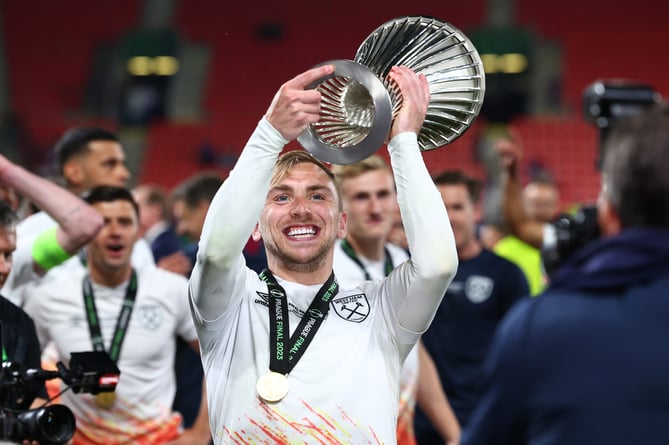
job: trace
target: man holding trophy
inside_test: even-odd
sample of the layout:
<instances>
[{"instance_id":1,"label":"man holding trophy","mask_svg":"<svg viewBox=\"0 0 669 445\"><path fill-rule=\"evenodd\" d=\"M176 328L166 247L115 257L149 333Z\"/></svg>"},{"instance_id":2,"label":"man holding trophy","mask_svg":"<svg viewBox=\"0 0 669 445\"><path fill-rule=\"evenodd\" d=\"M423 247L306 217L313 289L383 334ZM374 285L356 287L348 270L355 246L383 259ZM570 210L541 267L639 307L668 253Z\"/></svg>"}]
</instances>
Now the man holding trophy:
<instances>
[{"instance_id":1,"label":"man holding trophy","mask_svg":"<svg viewBox=\"0 0 669 445\"><path fill-rule=\"evenodd\" d=\"M327 165L300 149L278 156L286 144L319 120L322 93L306 86L333 74L334 65L326 64L300 74L282 85L211 205L204 225L197 261L190 282L191 308L198 332L206 377L211 429L215 443L257 443L271 440L282 443L395 443L400 368L405 357L429 325L458 264L453 235L446 211L423 161L417 140L431 96L426 78L403 66L393 66L387 78L402 94L402 104L391 125L388 147L402 215L413 257L392 271L384 280L364 282L352 289L340 289L332 270L335 239L345 237L347 216L343 211L339 188ZM247 237L264 240L269 267L259 275L245 266L242 250Z\"/></svg>"}]
</instances>

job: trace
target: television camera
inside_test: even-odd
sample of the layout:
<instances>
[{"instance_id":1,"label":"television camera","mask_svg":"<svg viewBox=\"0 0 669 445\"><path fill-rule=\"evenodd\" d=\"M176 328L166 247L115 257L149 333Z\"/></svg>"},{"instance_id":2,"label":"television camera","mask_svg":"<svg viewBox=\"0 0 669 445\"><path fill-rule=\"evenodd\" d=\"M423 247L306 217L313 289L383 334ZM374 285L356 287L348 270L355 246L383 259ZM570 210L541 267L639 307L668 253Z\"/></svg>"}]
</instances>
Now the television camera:
<instances>
[{"instance_id":1,"label":"television camera","mask_svg":"<svg viewBox=\"0 0 669 445\"><path fill-rule=\"evenodd\" d=\"M583 101L584 121L597 127L599 131L599 149L596 164L597 169L601 170L606 141L610 131L619 119L637 114L646 108L658 103L662 100L660 93L648 85L622 80L598 80L584 88ZM546 272L550 275L565 259L582 246L599 237L596 206L590 205L582 208L574 215L563 213L550 225L544 236L544 242L541 250L542 260Z\"/></svg>"},{"instance_id":2,"label":"television camera","mask_svg":"<svg viewBox=\"0 0 669 445\"><path fill-rule=\"evenodd\" d=\"M74 393L89 393L94 395L103 392L111 392L115 390L120 373L119 369L106 352L102 351L72 352L69 369L60 361L57 365L57 370L27 369L13 362L3 362L0 371L0 441L8 441L19 444L24 440L36 441L43 445L57 445L65 443L71 439L75 431L75 418L70 409L63 405L55 404L27 410L35 397L38 388L44 381L59 377Z\"/></svg>"}]
</instances>

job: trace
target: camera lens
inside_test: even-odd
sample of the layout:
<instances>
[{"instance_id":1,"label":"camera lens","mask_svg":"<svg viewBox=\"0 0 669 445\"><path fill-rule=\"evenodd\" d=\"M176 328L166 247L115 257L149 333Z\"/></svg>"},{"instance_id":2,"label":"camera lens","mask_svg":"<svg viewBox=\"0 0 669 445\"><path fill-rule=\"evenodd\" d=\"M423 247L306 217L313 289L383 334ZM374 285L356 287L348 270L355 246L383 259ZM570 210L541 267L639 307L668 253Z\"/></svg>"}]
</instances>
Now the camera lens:
<instances>
[{"instance_id":1,"label":"camera lens","mask_svg":"<svg viewBox=\"0 0 669 445\"><path fill-rule=\"evenodd\" d=\"M59 443L68 441L72 436L75 429L75 420L71 411L63 405L53 405L45 408L45 412L40 416L38 421L39 425L40 435L52 442Z\"/></svg>"},{"instance_id":2,"label":"camera lens","mask_svg":"<svg viewBox=\"0 0 669 445\"><path fill-rule=\"evenodd\" d=\"M39 420L39 426L44 436L49 437L55 437L59 436L62 432L62 425L57 415L53 410L48 410Z\"/></svg>"},{"instance_id":3,"label":"camera lens","mask_svg":"<svg viewBox=\"0 0 669 445\"><path fill-rule=\"evenodd\" d=\"M17 417L21 425L23 425L22 434L17 439L28 439L35 440L41 443L60 444L65 443L71 439L75 430L75 419L70 409L63 405L52 405L46 407L30 410L20 413Z\"/></svg>"}]
</instances>

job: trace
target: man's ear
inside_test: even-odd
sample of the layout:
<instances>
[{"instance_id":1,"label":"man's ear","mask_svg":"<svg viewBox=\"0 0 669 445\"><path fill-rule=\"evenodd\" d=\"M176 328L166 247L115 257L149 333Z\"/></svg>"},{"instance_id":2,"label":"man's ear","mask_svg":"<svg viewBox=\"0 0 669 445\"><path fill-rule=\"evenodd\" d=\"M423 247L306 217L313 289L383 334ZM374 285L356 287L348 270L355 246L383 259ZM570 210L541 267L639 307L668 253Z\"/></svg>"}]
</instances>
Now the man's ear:
<instances>
[{"instance_id":1,"label":"man's ear","mask_svg":"<svg viewBox=\"0 0 669 445\"><path fill-rule=\"evenodd\" d=\"M597 214L598 224L602 235L606 236L618 234L622 229L620 218L616 210L609 200L606 197L600 196L597 207Z\"/></svg>"},{"instance_id":2,"label":"man's ear","mask_svg":"<svg viewBox=\"0 0 669 445\"><path fill-rule=\"evenodd\" d=\"M82 169L80 164L74 160L72 160L65 163L63 167L63 175L66 181L71 184L76 186L80 186L84 181L84 173Z\"/></svg>"},{"instance_id":3,"label":"man's ear","mask_svg":"<svg viewBox=\"0 0 669 445\"><path fill-rule=\"evenodd\" d=\"M256 224L251 236L252 236L252 239L257 242L261 240L262 238L262 237L259 230L259 226L260 225Z\"/></svg>"},{"instance_id":4,"label":"man's ear","mask_svg":"<svg viewBox=\"0 0 669 445\"><path fill-rule=\"evenodd\" d=\"M347 233L347 220L348 216L346 212L344 210L340 215L337 232L337 237L342 239L346 237Z\"/></svg>"}]
</instances>

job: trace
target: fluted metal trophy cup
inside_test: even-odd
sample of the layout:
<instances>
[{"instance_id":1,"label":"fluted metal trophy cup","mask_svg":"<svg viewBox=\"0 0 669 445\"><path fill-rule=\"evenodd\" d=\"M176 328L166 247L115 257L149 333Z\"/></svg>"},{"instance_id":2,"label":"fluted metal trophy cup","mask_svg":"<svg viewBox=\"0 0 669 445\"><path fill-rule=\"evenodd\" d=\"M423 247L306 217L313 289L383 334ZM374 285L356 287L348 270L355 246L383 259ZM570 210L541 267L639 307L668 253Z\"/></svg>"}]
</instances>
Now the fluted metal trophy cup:
<instances>
[{"instance_id":1,"label":"fluted metal trophy cup","mask_svg":"<svg viewBox=\"0 0 669 445\"><path fill-rule=\"evenodd\" d=\"M386 142L394 118L402 103L401 95L395 86L386 79L393 65L406 65L418 74L424 74L428 81L431 97L424 123L418 136L419 148L424 151L445 146L463 134L480 112L485 92L485 78L482 61L474 45L461 31L449 24L433 18L412 16L398 18L385 23L372 32L359 47L354 60L333 60L321 63L334 65L334 73L307 86L321 91L321 109L319 121L309 126L298 138L299 144L322 161L335 164L348 164L360 161L370 156Z\"/></svg>"}]
</instances>

